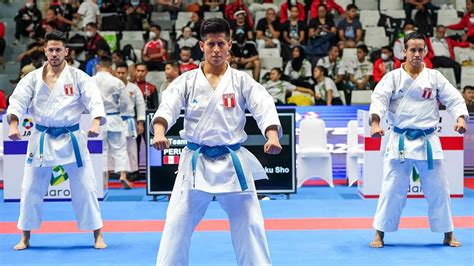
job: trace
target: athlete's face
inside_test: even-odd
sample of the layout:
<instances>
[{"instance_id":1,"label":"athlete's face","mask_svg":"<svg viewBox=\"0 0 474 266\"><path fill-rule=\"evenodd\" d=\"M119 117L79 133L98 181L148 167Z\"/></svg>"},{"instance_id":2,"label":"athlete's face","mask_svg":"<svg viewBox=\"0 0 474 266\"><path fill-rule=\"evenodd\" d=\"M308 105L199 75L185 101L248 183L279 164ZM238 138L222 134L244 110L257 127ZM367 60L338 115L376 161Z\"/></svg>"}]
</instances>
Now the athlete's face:
<instances>
[{"instance_id":1,"label":"athlete's face","mask_svg":"<svg viewBox=\"0 0 474 266\"><path fill-rule=\"evenodd\" d=\"M204 54L205 59L209 64L214 66L221 65L225 63L232 45L232 41L227 37L225 33L209 33L204 41L200 41L200 47Z\"/></svg>"},{"instance_id":2,"label":"athlete's face","mask_svg":"<svg viewBox=\"0 0 474 266\"><path fill-rule=\"evenodd\" d=\"M404 52L406 57L406 61L414 67L417 68L421 66L426 53L425 45L426 45L425 41L421 39L411 39L407 42L407 46Z\"/></svg>"},{"instance_id":3,"label":"athlete's face","mask_svg":"<svg viewBox=\"0 0 474 266\"><path fill-rule=\"evenodd\" d=\"M49 63L51 66L56 67L60 66L63 62L68 54L68 48L65 47L63 42L61 41L51 40L49 41L48 41L44 50Z\"/></svg>"},{"instance_id":4,"label":"athlete's face","mask_svg":"<svg viewBox=\"0 0 474 266\"><path fill-rule=\"evenodd\" d=\"M117 68L115 73L116 77L123 81L126 81L127 80L128 72L127 68L123 67L118 67L120 68Z\"/></svg>"}]
</instances>

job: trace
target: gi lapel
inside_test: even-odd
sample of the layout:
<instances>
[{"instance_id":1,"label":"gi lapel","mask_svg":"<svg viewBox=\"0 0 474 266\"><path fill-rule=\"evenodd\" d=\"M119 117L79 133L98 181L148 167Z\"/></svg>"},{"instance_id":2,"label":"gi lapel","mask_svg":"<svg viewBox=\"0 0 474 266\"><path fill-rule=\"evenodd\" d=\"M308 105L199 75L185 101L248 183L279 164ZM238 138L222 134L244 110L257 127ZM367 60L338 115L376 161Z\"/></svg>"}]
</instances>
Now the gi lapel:
<instances>
[{"instance_id":1,"label":"gi lapel","mask_svg":"<svg viewBox=\"0 0 474 266\"><path fill-rule=\"evenodd\" d=\"M411 84L407 89L403 88L404 90L404 95L396 111L395 115L395 119L398 120L400 117L401 113L405 110L406 110L406 106L410 101L413 97L413 91L417 89L419 81L421 80L427 71L426 70L426 66L424 66L423 70ZM412 79L410 75L403 69L403 64L400 69L401 73L400 72L401 80L408 78ZM397 123L398 125L399 121L393 121Z\"/></svg>"}]
</instances>

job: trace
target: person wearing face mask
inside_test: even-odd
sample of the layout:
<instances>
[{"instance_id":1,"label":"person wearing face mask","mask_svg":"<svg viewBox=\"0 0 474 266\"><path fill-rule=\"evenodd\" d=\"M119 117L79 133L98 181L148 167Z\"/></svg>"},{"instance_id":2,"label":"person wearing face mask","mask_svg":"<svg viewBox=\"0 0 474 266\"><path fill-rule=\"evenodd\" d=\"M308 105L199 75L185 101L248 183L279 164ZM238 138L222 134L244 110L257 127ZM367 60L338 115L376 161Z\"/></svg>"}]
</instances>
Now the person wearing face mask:
<instances>
[{"instance_id":1,"label":"person wearing face mask","mask_svg":"<svg viewBox=\"0 0 474 266\"><path fill-rule=\"evenodd\" d=\"M232 41L232 45L231 50L234 55L234 61L232 67L239 69L253 69L253 78L257 81L259 80L261 67L257 47L254 41L248 41L244 32L239 32L236 36L236 41Z\"/></svg>"},{"instance_id":2,"label":"person wearing face mask","mask_svg":"<svg viewBox=\"0 0 474 266\"><path fill-rule=\"evenodd\" d=\"M96 55L97 47L98 46L99 46L104 49L107 53L108 54L110 54L110 48L107 43L103 38L97 31L98 31L98 27L96 23L91 22L86 25L86 38L87 46L86 44L87 49L86 60L87 61L92 58Z\"/></svg>"},{"instance_id":3,"label":"person wearing face mask","mask_svg":"<svg viewBox=\"0 0 474 266\"><path fill-rule=\"evenodd\" d=\"M25 6L20 9L14 19L16 23L15 34L15 40L14 45L18 44L21 36L33 38L39 37L41 33L41 29L42 15L40 11L36 6L36 2L33 0L27 0Z\"/></svg>"},{"instance_id":4,"label":"person wearing face mask","mask_svg":"<svg viewBox=\"0 0 474 266\"><path fill-rule=\"evenodd\" d=\"M467 31L463 37L463 40L466 40L471 43L474 43L474 0L466 0L466 6L467 12L457 24L453 24L448 26L449 29L458 30L462 30L466 29Z\"/></svg>"},{"instance_id":5,"label":"person wearing face mask","mask_svg":"<svg viewBox=\"0 0 474 266\"><path fill-rule=\"evenodd\" d=\"M168 58L167 47L167 42L160 38L161 31L161 27L158 25L151 25L149 35L149 41L145 45L142 52L142 61L146 64L149 71L157 70L159 71L163 71L165 66L164 63Z\"/></svg>"},{"instance_id":6,"label":"person wearing face mask","mask_svg":"<svg viewBox=\"0 0 474 266\"><path fill-rule=\"evenodd\" d=\"M375 61L373 69L373 79L375 83L378 83L382 78L385 74L395 69L399 68L401 64L399 60L393 57L392 49L388 46L384 46L381 50L381 57Z\"/></svg>"}]
</instances>

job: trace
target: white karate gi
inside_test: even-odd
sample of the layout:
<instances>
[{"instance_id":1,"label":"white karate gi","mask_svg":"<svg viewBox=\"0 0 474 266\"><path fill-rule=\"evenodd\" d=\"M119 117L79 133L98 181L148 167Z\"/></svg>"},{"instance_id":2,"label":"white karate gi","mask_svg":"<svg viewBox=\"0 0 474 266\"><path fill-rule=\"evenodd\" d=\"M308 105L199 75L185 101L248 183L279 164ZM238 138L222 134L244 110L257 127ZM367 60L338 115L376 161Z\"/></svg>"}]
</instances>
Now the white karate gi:
<instances>
[{"instance_id":1,"label":"white karate gi","mask_svg":"<svg viewBox=\"0 0 474 266\"><path fill-rule=\"evenodd\" d=\"M214 195L229 216L233 244L239 265L267 265L271 264L263 223L263 218L256 194L254 180L267 178L265 171L255 156L242 146L236 153L240 159L245 175L248 189L242 192L235 169L229 154L213 159L207 159L200 154L194 179L193 177L191 160L193 151L185 147L181 155L178 174L168 208L165 226L158 254L157 265L187 265L191 236L196 226L203 216ZM162 101L153 119L160 117L166 119L169 128L174 124L179 115L181 108L185 108L184 130L180 131L180 136L189 142L210 146L230 145L244 142L247 137L244 128L246 120L244 109L248 108L255 118L262 133L271 125L277 125L281 137L281 127L272 98L262 85L256 82L246 73L228 67L216 89L212 89L201 68L186 72L171 83L163 94ZM223 98L224 94L233 94L235 98L235 108L225 108Z\"/></svg>"},{"instance_id":2,"label":"white karate gi","mask_svg":"<svg viewBox=\"0 0 474 266\"><path fill-rule=\"evenodd\" d=\"M84 167L77 167L75 155L70 134L64 134L54 137L46 133L44 143L44 158L40 159L39 145L41 133L35 127L30 137L27 152L28 156L22 184L19 221L17 226L21 230L31 230L38 229L41 225L43 200L48 188L53 166L62 165L70 177L70 183L72 202L79 228L85 230L95 230L103 227L97 198L96 183L89 152L87 148L87 136L81 129L72 133L78 141L80 154ZM7 120L11 122L11 115L14 115L20 119L28 111L32 116L36 125L48 127L68 127L79 124L82 113L87 110L93 118L101 118L101 124L105 124L105 114L103 104L99 92L88 75L81 71L66 65L56 83L54 88L50 89L43 80L43 67L30 73L20 81L10 98L10 105L7 111Z\"/></svg>"},{"instance_id":3,"label":"white karate gi","mask_svg":"<svg viewBox=\"0 0 474 266\"><path fill-rule=\"evenodd\" d=\"M116 173L124 171L130 172L130 165L127 150L127 142L126 138L127 134L127 129L120 115L126 110L129 103L129 95L123 82L108 72L104 71L100 71L94 76L92 78L96 85L99 89L107 116L107 122L104 128L103 136L104 140L103 151L104 149L104 157L107 161L109 154L112 158L114 163L114 170ZM105 164L107 169L107 164Z\"/></svg>"},{"instance_id":4,"label":"white karate gi","mask_svg":"<svg viewBox=\"0 0 474 266\"><path fill-rule=\"evenodd\" d=\"M439 138L435 133L429 134L427 138L432 146L434 166L433 170L428 170L426 149L424 137L413 140L405 139L405 162L401 164L399 156L399 142L400 134L390 131L384 157L384 171L381 192L373 224L374 228L380 231L387 232L397 231L402 210L405 204L410 181L409 180L413 166L416 166L420 173L422 187L429 207L428 214L432 232L453 232L453 226L450 205L450 196L443 154ZM448 112L455 118L463 115L468 122L468 113L461 94L455 89L439 71L431 69L425 67L414 81L402 67L386 74L376 87L372 96L372 102L369 113L376 114L382 119L387 112L390 126L405 129L419 129L424 130L436 127L439 120L438 100L447 107Z\"/></svg>"},{"instance_id":5,"label":"white karate gi","mask_svg":"<svg viewBox=\"0 0 474 266\"><path fill-rule=\"evenodd\" d=\"M125 111L123 112L122 117L128 132L127 137L127 149L130 165L131 172L135 172L139 170L138 167L138 153L136 137L137 137L136 125L137 121L141 121L145 122L146 108L145 102L142 94L139 88L135 83L127 82L126 88L129 95L129 103Z\"/></svg>"}]
</instances>

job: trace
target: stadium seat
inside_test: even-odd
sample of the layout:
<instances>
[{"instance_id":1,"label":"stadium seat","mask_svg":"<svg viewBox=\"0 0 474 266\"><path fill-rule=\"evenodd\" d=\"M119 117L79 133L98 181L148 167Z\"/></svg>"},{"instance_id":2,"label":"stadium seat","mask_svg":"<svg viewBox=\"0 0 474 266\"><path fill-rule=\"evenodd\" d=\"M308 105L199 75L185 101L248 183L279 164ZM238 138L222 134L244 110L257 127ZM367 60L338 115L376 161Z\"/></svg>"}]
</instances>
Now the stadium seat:
<instances>
[{"instance_id":1,"label":"stadium seat","mask_svg":"<svg viewBox=\"0 0 474 266\"><path fill-rule=\"evenodd\" d=\"M327 148L327 138L325 126L325 122L323 120L316 118L306 118L300 122L299 145L299 151L297 154L297 160L296 164L297 170L297 186L301 187L305 181L313 177L317 177L323 179L332 187L334 187L333 181L332 164L331 154Z\"/></svg>"},{"instance_id":2,"label":"stadium seat","mask_svg":"<svg viewBox=\"0 0 474 266\"><path fill-rule=\"evenodd\" d=\"M456 0L455 7L457 11L462 12L464 13L466 10L466 1L464 0Z\"/></svg>"},{"instance_id":3,"label":"stadium seat","mask_svg":"<svg viewBox=\"0 0 474 266\"><path fill-rule=\"evenodd\" d=\"M162 20L166 20L170 21L171 20L170 13L168 12L152 12L151 16L151 20L153 21Z\"/></svg>"},{"instance_id":4,"label":"stadium seat","mask_svg":"<svg viewBox=\"0 0 474 266\"><path fill-rule=\"evenodd\" d=\"M143 40L144 38L145 31L122 31L122 40Z\"/></svg>"},{"instance_id":5,"label":"stadium seat","mask_svg":"<svg viewBox=\"0 0 474 266\"><path fill-rule=\"evenodd\" d=\"M358 168L357 161L359 157L362 153L362 149L358 146L358 120L350 120L347 125L347 143L346 166L346 174L348 181L348 186L352 186L358 179Z\"/></svg>"},{"instance_id":6,"label":"stadium seat","mask_svg":"<svg viewBox=\"0 0 474 266\"><path fill-rule=\"evenodd\" d=\"M380 48L389 44L389 39L386 35L384 27L369 27L365 29L365 39L364 41L367 46Z\"/></svg>"},{"instance_id":7,"label":"stadium seat","mask_svg":"<svg viewBox=\"0 0 474 266\"><path fill-rule=\"evenodd\" d=\"M371 103L371 98L372 90L352 90L351 95L351 105L367 105Z\"/></svg>"},{"instance_id":8,"label":"stadium seat","mask_svg":"<svg viewBox=\"0 0 474 266\"><path fill-rule=\"evenodd\" d=\"M468 48L454 47L455 61L461 64L465 61L472 61L474 58L474 53L471 48Z\"/></svg>"},{"instance_id":9,"label":"stadium seat","mask_svg":"<svg viewBox=\"0 0 474 266\"><path fill-rule=\"evenodd\" d=\"M357 48L345 48L342 50L343 52L342 58L343 62L347 62L353 60L357 60Z\"/></svg>"},{"instance_id":10,"label":"stadium seat","mask_svg":"<svg viewBox=\"0 0 474 266\"><path fill-rule=\"evenodd\" d=\"M360 13L360 21L362 25L362 28L371 27L376 27L378 22L380 18L380 15L378 10L361 10Z\"/></svg>"},{"instance_id":11,"label":"stadium seat","mask_svg":"<svg viewBox=\"0 0 474 266\"><path fill-rule=\"evenodd\" d=\"M259 57L280 57L280 52L278 48L260 48L259 50L258 48Z\"/></svg>"},{"instance_id":12,"label":"stadium seat","mask_svg":"<svg viewBox=\"0 0 474 266\"><path fill-rule=\"evenodd\" d=\"M192 12L179 12L177 18L176 22L175 23L175 29L181 31L184 26L189 22L192 14Z\"/></svg>"},{"instance_id":13,"label":"stadium seat","mask_svg":"<svg viewBox=\"0 0 474 266\"><path fill-rule=\"evenodd\" d=\"M120 43L120 49L122 50L125 45L130 44L135 49L143 49L144 45L145 45L145 41L143 40L134 40L122 39L122 41Z\"/></svg>"},{"instance_id":14,"label":"stadium seat","mask_svg":"<svg viewBox=\"0 0 474 266\"><path fill-rule=\"evenodd\" d=\"M146 80L154 85L159 89L163 82L166 81L165 71L149 71L147 75L147 76Z\"/></svg>"},{"instance_id":15,"label":"stadium seat","mask_svg":"<svg viewBox=\"0 0 474 266\"><path fill-rule=\"evenodd\" d=\"M223 13L219 11L220 12L204 12L204 19L217 18L223 18Z\"/></svg>"},{"instance_id":16,"label":"stadium seat","mask_svg":"<svg viewBox=\"0 0 474 266\"><path fill-rule=\"evenodd\" d=\"M261 68L270 69L276 67L282 68L283 66L283 59L280 57L260 57Z\"/></svg>"},{"instance_id":17,"label":"stadium seat","mask_svg":"<svg viewBox=\"0 0 474 266\"><path fill-rule=\"evenodd\" d=\"M463 88L466 86L470 85L470 86L474 85L474 67L462 67L461 76L461 88Z\"/></svg>"},{"instance_id":18,"label":"stadium seat","mask_svg":"<svg viewBox=\"0 0 474 266\"><path fill-rule=\"evenodd\" d=\"M403 8L403 0L380 0L380 10L402 10ZM383 11L382 13L384 13Z\"/></svg>"},{"instance_id":19,"label":"stadium seat","mask_svg":"<svg viewBox=\"0 0 474 266\"><path fill-rule=\"evenodd\" d=\"M378 5L377 1L371 0L355 0L355 3L357 7L361 10L378 10ZM344 7L345 9L345 6Z\"/></svg>"},{"instance_id":20,"label":"stadium seat","mask_svg":"<svg viewBox=\"0 0 474 266\"><path fill-rule=\"evenodd\" d=\"M457 15L457 11L455 10L450 9L446 10L438 10L438 25L449 25L457 23L461 20L460 19Z\"/></svg>"},{"instance_id":21,"label":"stadium seat","mask_svg":"<svg viewBox=\"0 0 474 266\"><path fill-rule=\"evenodd\" d=\"M406 15L404 10L385 10L381 12L381 13L396 19L404 19Z\"/></svg>"},{"instance_id":22,"label":"stadium seat","mask_svg":"<svg viewBox=\"0 0 474 266\"><path fill-rule=\"evenodd\" d=\"M447 80L455 87L457 86L456 83L455 75L454 70L453 68L436 68L436 70L440 71Z\"/></svg>"}]
</instances>

